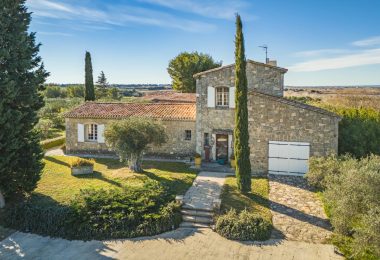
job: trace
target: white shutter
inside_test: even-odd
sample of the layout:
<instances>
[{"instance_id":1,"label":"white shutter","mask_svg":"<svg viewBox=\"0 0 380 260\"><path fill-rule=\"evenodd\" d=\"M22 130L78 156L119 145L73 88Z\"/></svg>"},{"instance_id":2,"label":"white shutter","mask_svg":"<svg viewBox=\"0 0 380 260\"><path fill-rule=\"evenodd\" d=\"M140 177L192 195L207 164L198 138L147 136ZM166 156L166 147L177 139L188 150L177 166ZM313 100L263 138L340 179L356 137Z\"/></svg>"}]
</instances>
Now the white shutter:
<instances>
[{"instance_id":1,"label":"white shutter","mask_svg":"<svg viewBox=\"0 0 380 260\"><path fill-rule=\"evenodd\" d=\"M104 134L105 125L103 124L101 124L97 126L98 134L98 143L105 143Z\"/></svg>"},{"instance_id":2,"label":"white shutter","mask_svg":"<svg viewBox=\"0 0 380 260\"><path fill-rule=\"evenodd\" d=\"M233 152L234 145L233 140L233 135L231 134L229 135L228 136L228 160L230 161L231 156Z\"/></svg>"},{"instance_id":3,"label":"white shutter","mask_svg":"<svg viewBox=\"0 0 380 260\"><path fill-rule=\"evenodd\" d=\"M83 124L79 124L77 125L78 133L78 142L84 142L84 126Z\"/></svg>"},{"instance_id":4,"label":"white shutter","mask_svg":"<svg viewBox=\"0 0 380 260\"><path fill-rule=\"evenodd\" d=\"M231 108L235 108L235 87L230 87L229 90L229 107Z\"/></svg>"},{"instance_id":5,"label":"white shutter","mask_svg":"<svg viewBox=\"0 0 380 260\"><path fill-rule=\"evenodd\" d=\"M216 160L216 134L212 134L212 144L213 142L212 151L212 159L215 160Z\"/></svg>"},{"instance_id":6,"label":"white shutter","mask_svg":"<svg viewBox=\"0 0 380 260\"><path fill-rule=\"evenodd\" d=\"M210 86L207 89L207 106L210 107L215 107L215 88Z\"/></svg>"}]
</instances>

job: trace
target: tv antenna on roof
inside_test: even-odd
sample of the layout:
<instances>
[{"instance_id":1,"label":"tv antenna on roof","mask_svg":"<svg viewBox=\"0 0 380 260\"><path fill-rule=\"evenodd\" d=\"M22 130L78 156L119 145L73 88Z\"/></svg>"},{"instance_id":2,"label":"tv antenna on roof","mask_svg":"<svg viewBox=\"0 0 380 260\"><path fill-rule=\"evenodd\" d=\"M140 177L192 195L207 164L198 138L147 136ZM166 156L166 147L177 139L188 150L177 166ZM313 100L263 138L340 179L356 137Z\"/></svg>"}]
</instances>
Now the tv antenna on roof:
<instances>
[{"instance_id":1,"label":"tv antenna on roof","mask_svg":"<svg viewBox=\"0 0 380 260\"><path fill-rule=\"evenodd\" d=\"M258 46L259 47L265 50L265 54L266 58L265 60L267 64L269 63L268 54L268 47L265 43L264 45Z\"/></svg>"}]
</instances>

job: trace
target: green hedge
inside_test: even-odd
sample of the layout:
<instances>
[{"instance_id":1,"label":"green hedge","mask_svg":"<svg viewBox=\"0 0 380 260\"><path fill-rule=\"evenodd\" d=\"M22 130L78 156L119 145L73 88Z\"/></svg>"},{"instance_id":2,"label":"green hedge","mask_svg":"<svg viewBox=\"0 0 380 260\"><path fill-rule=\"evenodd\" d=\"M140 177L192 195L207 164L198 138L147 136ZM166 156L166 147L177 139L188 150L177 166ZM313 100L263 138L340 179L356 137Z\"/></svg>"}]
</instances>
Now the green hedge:
<instances>
[{"instance_id":1,"label":"green hedge","mask_svg":"<svg viewBox=\"0 0 380 260\"><path fill-rule=\"evenodd\" d=\"M216 232L222 236L228 238L228 239L245 241L249 240L254 241L261 241L269 239L271 234L272 226L270 222L264 219L260 216L256 214L244 210L238 213L233 208L225 214L218 217L216 223Z\"/></svg>"},{"instance_id":2,"label":"green hedge","mask_svg":"<svg viewBox=\"0 0 380 260\"><path fill-rule=\"evenodd\" d=\"M339 124L339 146L338 148L340 156L348 153L357 158L365 157L371 154L375 154L380 155L380 111L370 108L351 108L320 105L321 107L337 114L342 117L342 119Z\"/></svg>"},{"instance_id":3,"label":"green hedge","mask_svg":"<svg viewBox=\"0 0 380 260\"><path fill-rule=\"evenodd\" d=\"M123 189L104 190L102 189L90 189L82 190L72 201L69 205L54 204L53 202L43 204L33 203L33 198L13 206L7 208L2 212L0 222L2 225L26 232L30 232L55 237L60 237L70 239L81 239L85 240L96 239L112 239L154 235L171 230L178 227L181 222L180 205L174 202L172 196L168 193L166 188L161 185L157 182L150 182L141 187L130 187Z\"/></svg>"},{"instance_id":4,"label":"green hedge","mask_svg":"<svg viewBox=\"0 0 380 260\"><path fill-rule=\"evenodd\" d=\"M66 139L65 137L59 137L51 139L50 139L43 141L40 142L42 148L46 150L63 145L65 143Z\"/></svg>"}]
</instances>

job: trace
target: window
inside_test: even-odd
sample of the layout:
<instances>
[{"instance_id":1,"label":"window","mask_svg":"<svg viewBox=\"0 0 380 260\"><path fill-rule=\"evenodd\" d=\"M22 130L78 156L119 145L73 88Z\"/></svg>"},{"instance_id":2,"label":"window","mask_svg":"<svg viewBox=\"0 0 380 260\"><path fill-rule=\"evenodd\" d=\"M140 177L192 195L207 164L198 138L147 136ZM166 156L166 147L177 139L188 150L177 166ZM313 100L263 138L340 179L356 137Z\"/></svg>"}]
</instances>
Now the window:
<instances>
[{"instance_id":1,"label":"window","mask_svg":"<svg viewBox=\"0 0 380 260\"><path fill-rule=\"evenodd\" d=\"M209 137L209 133L204 133L204 146L209 146L210 142Z\"/></svg>"},{"instance_id":2,"label":"window","mask_svg":"<svg viewBox=\"0 0 380 260\"><path fill-rule=\"evenodd\" d=\"M97 141L98 139L98 126L95 124L90 124L86 125L86 136L88 141Z\"/></svg>"},{"instance_id":3,"label":"window","mask_svg":"<svg viewBox=\"0 0 380 260\"><path fill-rule=\"evenodd\" d=\"M222 107L228 107L229 105L229 88L225 87L220 87L216 88L216 105Z\"/></svg>"},{"instance_id":4,"label":"window","mask_svg":"<svg viewBox=\"0 0 380 260\"><path fill-rule=\"evenodd\" d=\"M191 130L185 130L185 140L191 140Z\"/></svg>"}]
</instances>

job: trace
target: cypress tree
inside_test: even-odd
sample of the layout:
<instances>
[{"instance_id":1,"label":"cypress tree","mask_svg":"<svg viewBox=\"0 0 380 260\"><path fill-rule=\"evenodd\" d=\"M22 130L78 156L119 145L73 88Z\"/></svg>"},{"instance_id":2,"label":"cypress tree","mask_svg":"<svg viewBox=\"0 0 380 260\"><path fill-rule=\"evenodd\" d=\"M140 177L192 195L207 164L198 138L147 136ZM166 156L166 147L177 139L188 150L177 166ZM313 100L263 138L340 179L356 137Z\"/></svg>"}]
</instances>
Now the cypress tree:
<instances>
[{"instance_id":1,"label":"cypress tree","mask_svg":"<svg viewBox=\"0 0 380 260\"><path fill-rule=\"evenodd\" d=\"M235 53L235 86L236 90L235 99L235 118L234 141L234 151L236 162L236 168L237 184L239 191L246 193L251 190L251 172L249 140L248 125L247 93L246 61L245 57L244 40L240 15L236 14L236 19Z\"/></svg>"},{"instance_id":2,"label":"cypress tree","mask_svg":"<svg viewBox=\"0 0 380 260\"><path fill-rule=\"evenodd\" d=\"M91 54L88 52L86 52L85 59L85 101L94 101L95 99L95 94L93 78L93 72L92 67Z\"/></svg>"},{"instance_id":3,"label":"cypress tree","mask_svg":"<svg viewBox=\"0 0 380 260\"><path fill-rule=\"evenodd\" d=\"M2 197L9 198L15 195L30 192L35 188L40 176L43 165L42 160L43 152L39 144L39 137L34 128L38 121L37 111L45 105L41 93L45 80L49 74L45 70L40 57L38 55L40 44L35 44L35 33L28 33L31 15L25 6L25 0L2 0L0 6L0 156L0 207L5 205Z\"/></svg>"}]
</instances>

